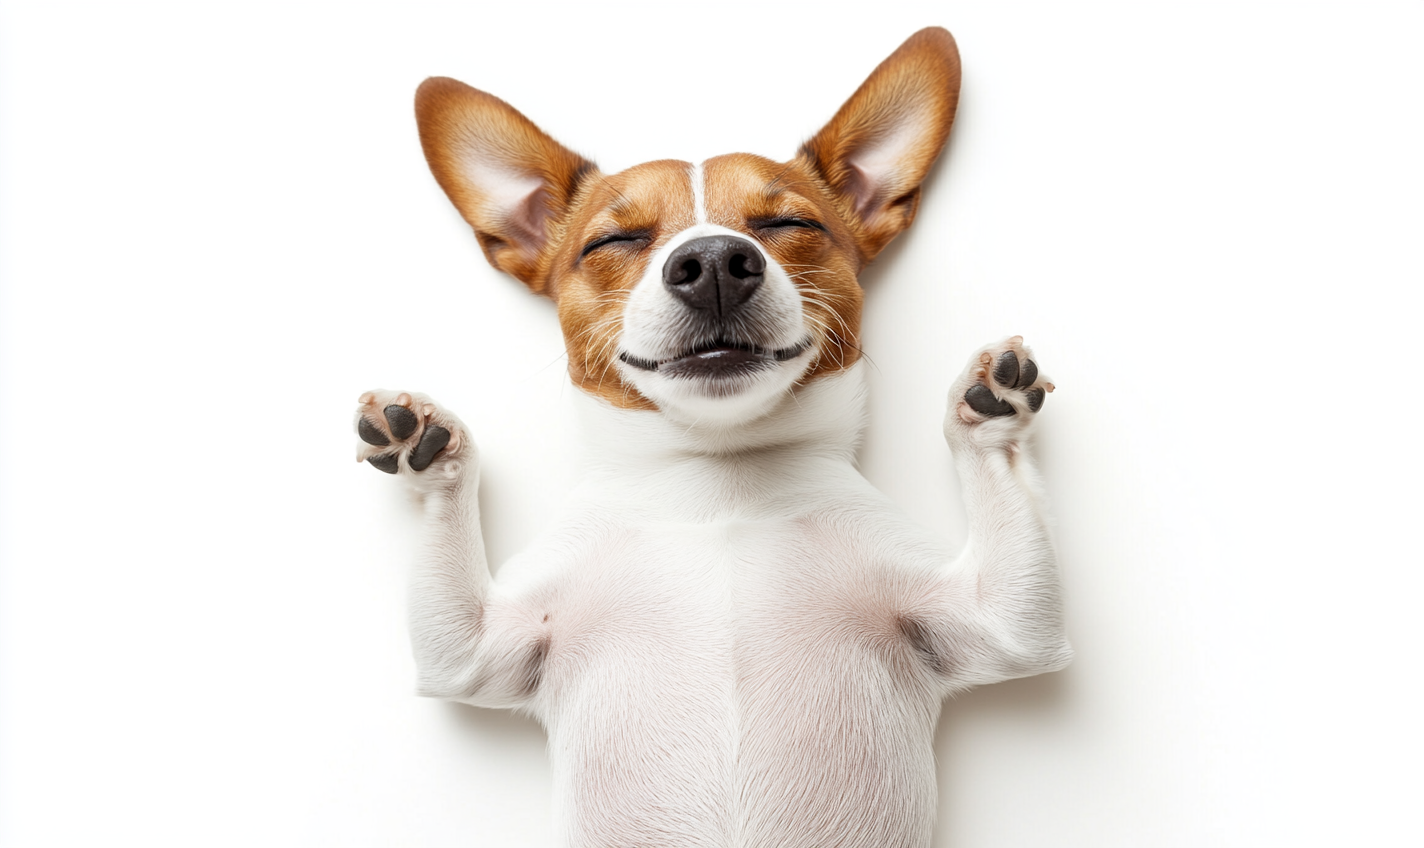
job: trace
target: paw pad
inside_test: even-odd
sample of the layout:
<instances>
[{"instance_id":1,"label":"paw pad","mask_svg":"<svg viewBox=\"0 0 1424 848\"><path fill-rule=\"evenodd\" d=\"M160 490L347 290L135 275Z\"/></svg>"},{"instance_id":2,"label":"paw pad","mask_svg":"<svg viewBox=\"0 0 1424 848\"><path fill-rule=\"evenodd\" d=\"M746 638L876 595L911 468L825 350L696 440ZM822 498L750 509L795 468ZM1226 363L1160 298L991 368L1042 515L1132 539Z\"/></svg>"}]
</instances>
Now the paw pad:
<instances>
[{"instance_id":1,"label":"paw pad","mask_svg":"<svg viewBox=\"0 0 1424 848\"><path fill-rule=\"evenodd\" d=\"M385 406L383 411L390 428L391 435L398 440L404 441L414 434L419 424L419 418L409 408L395 404Z\"/></svg>"},{"instance_id":2,"label":"paw pad","mask_svg":"<svg viewBox=\"0 0 1424 848\"><path fill-rule=\"evenodd\" d=\"M368 419L363 416L358 423L358 434L361 439L367 443L376 446L389 446L391 443L389 438L377 427Z\"/></svg>"},{"instance_id":3,"label":"paw pad","mask_svg":"<svg viewBox=\"0 0 1424 848\"><path fill-rule=\"evenodd\" d=\"M367 461L372 465L380 470L390 474L396 474L398 471L398 456L394 454L371 456Z\"/></svg>"},{"instance_id":4,"label":"paw pad","mask_svg":"<svg viewBox=\"0 0 1424 848\"><path fill-rule=\"evenodd\" d=\"M1003 416L1016 414L1014 407L1006 401L994 396L993 392L984 383L978 383L969 389L965 395L965 400L974 411L987 416Z\"/></svg>"},{"instance_id":5,"label":"paw pad","mask_svg":"<svg viewBox=\"0 0 1424 848\"><path fill-rule=\"evenodd\" d=\"M450 428L433 422L440 408L428 402L417 402L410 394L401 393L383 407L377 402L375 393L365 393L360 399L361 407L356 426L358 436L368 446L393 449L364 457L366 461L381 471L391 474L399 473L402 453L406 454L406 462L411 470L418 472L428 469L442 451L456 449L458 445ZM358 460L368 452L368 448L358 453Z\"/></svg>"},{"instance_id":6,"label":"paw pad","mask_svg":"<svg viewBox=\"0 0 1424 848\"><path fill-rule=\"evenodd\" d=\"M1022 337L1015 337L1008 342L1009 348L995 356L988 352L980 354L978 373L979 380L969 387L963 397L964 403L974 412L987 417L1006 417L1018 414L1019 408L1008 399L1017 394L1023 405L1033 414L1042 408L1048 392L1052 391L1052 384L1035 385L1039 378L1039 371L1035 361L1026 357L1020 348Z\"/></svg>"},{"instance_id":7,"label":"paw pad","mask_svg":"<svg viewBox=\"0 0 1424 848\"><path fill-rule=\"evenodd\" d=\"M432 463L436 455L447 446L451 438L450 432L445 428L435 425L430 425L425 431L408 460L410 467L416 471L423 471Z\"/></svg>"}]
</instances>

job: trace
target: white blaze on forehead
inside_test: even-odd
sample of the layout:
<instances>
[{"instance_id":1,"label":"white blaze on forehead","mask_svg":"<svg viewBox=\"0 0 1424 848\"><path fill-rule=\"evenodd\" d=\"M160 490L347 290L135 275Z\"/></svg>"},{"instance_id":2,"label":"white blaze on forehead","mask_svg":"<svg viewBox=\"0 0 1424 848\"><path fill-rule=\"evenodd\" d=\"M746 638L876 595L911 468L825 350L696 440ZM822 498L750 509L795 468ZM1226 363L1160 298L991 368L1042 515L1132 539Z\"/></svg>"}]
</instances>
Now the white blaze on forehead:
<instances>
[{"instance_id":1,"label":"white blaze on forehead","mask_svg":"<svg viewBox=\"0 0 1424 848\"><path fill-rule=\"evenodd\" d=\"M705 224L708 220L706 208L705 187L705 174L702 162L692 166L689 174L691 182L694 201L694 208L696 224Z\"/></svg>"}]
</instances>

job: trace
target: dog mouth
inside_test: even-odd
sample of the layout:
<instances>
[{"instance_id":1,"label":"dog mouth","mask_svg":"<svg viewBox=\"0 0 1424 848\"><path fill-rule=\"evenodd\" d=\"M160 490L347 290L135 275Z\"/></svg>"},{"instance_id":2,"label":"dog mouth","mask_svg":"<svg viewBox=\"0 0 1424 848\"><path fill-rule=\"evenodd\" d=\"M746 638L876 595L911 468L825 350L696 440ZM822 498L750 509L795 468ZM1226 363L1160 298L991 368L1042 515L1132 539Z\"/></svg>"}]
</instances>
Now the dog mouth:
<instances>
[{"instance_id":1,"label":"dog mouth","mask_svg":"<svg viewBox=\"0 0 1424 848\"><path fill-rule=\"evenodd\" d=\"M740 376L757 371L797 358L811 347L812 341L809 337L794 345L781 349L769 349L749 344L719 339L693 348L672 358L658 361L643 359L624 352L619 353L619 360L637 369L674 377L716 379Z\"/></svg>"}]
</instances>

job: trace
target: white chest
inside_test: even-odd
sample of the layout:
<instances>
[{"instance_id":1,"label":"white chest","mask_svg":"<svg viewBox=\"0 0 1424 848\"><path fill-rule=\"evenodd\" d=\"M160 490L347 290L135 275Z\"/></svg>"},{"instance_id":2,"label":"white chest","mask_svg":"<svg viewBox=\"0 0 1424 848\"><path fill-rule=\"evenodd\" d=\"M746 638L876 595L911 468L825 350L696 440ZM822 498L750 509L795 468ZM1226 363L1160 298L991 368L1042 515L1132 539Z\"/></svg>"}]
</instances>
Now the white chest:
<instances>
[{"instance_id":1,"label":"white chest","mask_svg":"<svg viewBox=\"0 0 1424 848\"><path fill-rule=\"evenodd\" d=\"M795 832L830 839L849 810L884 810L933 805L931 738L940 700L897 628L898 614L921 589L935 556L848 466L839 477L824 476L814 493L799 483L764 494L783 505L760 514L669 519L669 498L585 514L533 554L562 557L538 712L548 728L560 787L573 809L608 811L607 827L626 828L629 818L679 830L680 844L741 844L775 844L785 810L798 809ZM625 830L602 832L598 814L580 816L578 844L632 838ZM886 830L887 844L898 844L907 834Z\"/></svg>"}]
</instances>

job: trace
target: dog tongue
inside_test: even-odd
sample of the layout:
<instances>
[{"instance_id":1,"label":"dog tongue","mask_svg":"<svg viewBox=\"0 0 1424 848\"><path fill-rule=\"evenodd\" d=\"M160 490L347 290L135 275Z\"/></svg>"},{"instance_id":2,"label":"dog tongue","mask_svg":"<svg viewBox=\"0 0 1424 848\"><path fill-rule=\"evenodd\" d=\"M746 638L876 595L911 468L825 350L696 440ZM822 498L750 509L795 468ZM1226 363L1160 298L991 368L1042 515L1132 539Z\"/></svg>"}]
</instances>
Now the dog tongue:
<instances>
[{"instance_id":1,"label":"dog tongue","mask_svg":"<svg viewBox=\"0 0 1424 848\"><path fill-rule=\"evenodd\" d=\"M659 368L660 373L676 377L721 377L744 373L754 367L765 364L765 359L760 355L743 349L727 347L692 354L662 364Z\"/></svg>"}]
</instances>

